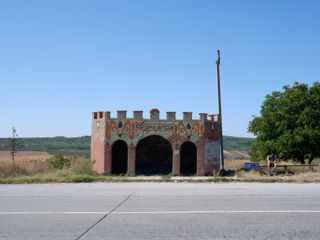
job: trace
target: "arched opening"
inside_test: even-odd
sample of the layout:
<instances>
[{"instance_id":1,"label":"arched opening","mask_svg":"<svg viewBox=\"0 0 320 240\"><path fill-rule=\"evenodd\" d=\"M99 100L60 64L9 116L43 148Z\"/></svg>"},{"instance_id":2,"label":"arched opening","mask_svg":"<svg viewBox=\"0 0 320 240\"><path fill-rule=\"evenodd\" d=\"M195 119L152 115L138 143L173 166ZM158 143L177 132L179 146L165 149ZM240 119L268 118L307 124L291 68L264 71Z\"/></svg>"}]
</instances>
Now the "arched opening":
<instances>
[{"instance_id":1,"label":"arched opening","mask_svg":"<svg viewBox=\"0 0 320 240\"><path fill-rule=\"evenodd\" d=\"M128 150L126 142L122 140L119 140L115 142L112 147L112 174L119 174L126 173L127 171L127 166Z\"/></svg>"},{"instance_id":2,"label":"arched opening","mask_svg":"<svg viewBox=\"0 0 320 240\"><path fill-rule=\"evenodd\" d=\"M180 173L184 175L192 175L196 173L197 169L197 149L194 143L190 142L186 142L181 146L180 153Z\"/></svg>"},{"instance_id":3,"label":"arched opening","mask_svg":"<svg viewBox=\"0 0 320 240\"><path fill-rule=\"evenodd\" d=\"M136 173L139 174L149 175L160 174L168 174L172 172L172 149L170 144L165 138L156 135L152 135L145 138L141 140L138 144L136 148Z\"/></svg>"}]
</instances>

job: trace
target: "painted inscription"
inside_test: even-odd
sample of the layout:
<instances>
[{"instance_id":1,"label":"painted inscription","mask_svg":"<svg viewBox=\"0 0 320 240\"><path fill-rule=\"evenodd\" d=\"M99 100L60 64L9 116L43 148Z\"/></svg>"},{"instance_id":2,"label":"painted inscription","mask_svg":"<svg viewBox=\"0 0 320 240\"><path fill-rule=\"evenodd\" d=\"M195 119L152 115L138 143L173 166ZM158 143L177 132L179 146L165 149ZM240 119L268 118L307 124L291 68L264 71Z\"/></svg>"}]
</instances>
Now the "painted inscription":
<instances>
[{"instance_id":1,"label":"painted inscription","mask_svg":"<svg viewBox=\"0 0 320 240\"><path fill-rule=\"evenodd\" d=\"M136 126L136 130L153 131L166 131L173 132L175 128L174 129L174 124L155 124L141 123L137 123Z\"/></svg>"},{"instance_id":2,"label":"painted inscription","mask_svg":"<svg viewBox=\"0 0 320 240\"><path fill-rule=\"evenodd\" d=\"M182 136L195 136L198 138L203 135L215 137L219 137L220 129L218 122L207 122L203 124L196 122L192 124L192 125L189 131L184 122L166 124L156 123L148 123L138 122L127 120L123 125L119 126L115 120L112 120L104 122L93 122L92 130L93 134L93 139L98 137L102 138L105 137L109 139L113 136L127 136L131 139L134 139L137 132L140 131L168 132Z\"/></svg>"}]
</instances>

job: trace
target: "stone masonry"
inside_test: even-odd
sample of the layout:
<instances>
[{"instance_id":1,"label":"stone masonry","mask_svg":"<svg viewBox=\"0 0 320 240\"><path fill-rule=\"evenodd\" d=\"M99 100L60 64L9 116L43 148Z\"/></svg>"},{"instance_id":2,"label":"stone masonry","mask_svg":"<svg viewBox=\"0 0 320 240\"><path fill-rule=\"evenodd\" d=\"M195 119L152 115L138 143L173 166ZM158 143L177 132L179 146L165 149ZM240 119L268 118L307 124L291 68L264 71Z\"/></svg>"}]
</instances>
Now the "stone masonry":
<instances>
[{"instance_id":1,"label":"stone masonry","mask_svg":"<svg viewBox=\"0 0 320 240\"><path fill-rule=\"evenodd\" d=\"M182 145L187 142L195 146L196 166L196 174L200 176L205 175L211 175L220 169L220 157L219 153L220 149L219 139L220 135L220 122L219 115L208 115L205 113L200 113L200 119L192 119L192 112L183 112L183 120L176 120L176 112L167 112L167 119L159 119L159 110L153 108L150 112L150 119L143 119L143 111L133 111L133 118L127 118L127 111L117 111L117 118L111 118L110 112L92 112L92 119L91 157L94 171L98 173L113 173L112 162L117 160L111 158L116 155L112 153L114 144L120 140L125 147L124 152L126 174L136 174L136 149L140 142L150 136L159 136L169 143L172 164L170 166L172 174L180 174L180 153Z\"/></svg>"}]
</instances>

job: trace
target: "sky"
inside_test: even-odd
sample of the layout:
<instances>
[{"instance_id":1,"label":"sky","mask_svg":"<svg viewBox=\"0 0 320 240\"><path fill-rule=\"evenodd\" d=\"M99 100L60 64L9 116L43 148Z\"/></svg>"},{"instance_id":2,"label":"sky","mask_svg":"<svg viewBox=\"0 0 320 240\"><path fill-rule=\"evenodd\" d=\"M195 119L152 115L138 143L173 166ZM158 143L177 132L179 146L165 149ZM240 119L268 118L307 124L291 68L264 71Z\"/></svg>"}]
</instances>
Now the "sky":
<instances>
[{"instance_id":1,"label":"sky","mask_svg":"<svg viewBox=\"0 0 320 240\"><path fill-rule=\"evenodd\" d=\"M182 112L193 112L193 118L199 118L199 113L218 114L216 78L216 68L217 50L221 50L221 86L223 134L228 136L253 137L247 130L248 125L252 118L259 115L261 105L266 95L281 90L284 85L291 85L296 81L309 84L320 80L320 0L284 0L226 0L67 0L44 1L27 0L2 0L0 7L0 137L9 137L14 126L20 137L51 137L56 136L77 137L91 134L91 113L95 111L111 111L111 117L116 117L116 110L127 110L127 116L132 117L132 110L144 110L144 118L149 118L149 111L153 108L160 109L160 118L165 119L167 111L176 111L178 119L182 119Z\"/></svg>"}]
</instances>

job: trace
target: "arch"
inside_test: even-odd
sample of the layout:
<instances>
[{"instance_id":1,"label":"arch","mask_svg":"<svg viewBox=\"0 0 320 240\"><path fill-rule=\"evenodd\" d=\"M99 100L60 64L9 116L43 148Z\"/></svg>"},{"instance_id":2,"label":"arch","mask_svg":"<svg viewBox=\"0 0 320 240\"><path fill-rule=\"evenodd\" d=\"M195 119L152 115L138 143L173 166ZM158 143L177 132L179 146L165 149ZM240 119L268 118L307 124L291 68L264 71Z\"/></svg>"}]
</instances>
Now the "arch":
<instances>
[{"instance_id":1,"label":"arch","mask_svg":"<svg viewBox=\"0 0 320 240\"><path fill-rule=\"evenodd\" d=\"M172 172L172 149L171 145L168 140L160 136L156 135L152 135L147 137L146 137L139 142L136 148L136 173L139 174L149 175L160 174L168 174Z\"/></svg>"},{"instance_id":2,"label":"arch","mask_svg":"<svg viewBox=\"0 0 320 240\"><path fill-rule=\"evenodd\" d=\"M120 174L125 173L127 172L127 168L128 150L127 144L125 141L121 140L117 140L117 141L113 143L112 148L112 165L111 173L114 174Z\"/></svg>"},{"instance_id":3,"label":"arch","mask_svg":"<svg viewBox=\"0 0 320 240\"><path fill-rule=\"evenodd\" d=\"M180 173L184 175L191 175L196 174L197 170L197 149L194 143L188 141L188 142L183 143L180 149Z\"/></svg>"}]
</instances>

